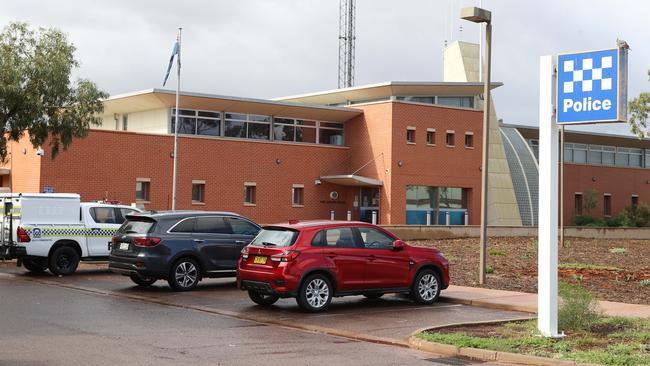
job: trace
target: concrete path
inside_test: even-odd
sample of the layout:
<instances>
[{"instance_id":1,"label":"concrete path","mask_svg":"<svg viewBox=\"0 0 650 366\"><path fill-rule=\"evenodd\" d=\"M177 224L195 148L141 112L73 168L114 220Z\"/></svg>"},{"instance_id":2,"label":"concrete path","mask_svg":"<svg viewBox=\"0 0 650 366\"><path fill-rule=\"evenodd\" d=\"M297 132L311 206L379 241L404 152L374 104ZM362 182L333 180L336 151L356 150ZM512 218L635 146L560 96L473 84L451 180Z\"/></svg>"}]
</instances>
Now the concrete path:
<instances>
[{"instance_id":1,"label":"concrete path","mask_svg":"<svg viewBox=\"0 0 650 366\"><path fill-rule=\"evenodd\" d=\"M537 294L525 293L472 287L456 286L450 286L447 290L443 291L441 300L446 302L470 305L494 309L507 310L533 313L537 313ZM599 307L606 315L615 316L650 318L650 305L631 304L605 301L598 301Z\"/></svg>"}]
</instances>

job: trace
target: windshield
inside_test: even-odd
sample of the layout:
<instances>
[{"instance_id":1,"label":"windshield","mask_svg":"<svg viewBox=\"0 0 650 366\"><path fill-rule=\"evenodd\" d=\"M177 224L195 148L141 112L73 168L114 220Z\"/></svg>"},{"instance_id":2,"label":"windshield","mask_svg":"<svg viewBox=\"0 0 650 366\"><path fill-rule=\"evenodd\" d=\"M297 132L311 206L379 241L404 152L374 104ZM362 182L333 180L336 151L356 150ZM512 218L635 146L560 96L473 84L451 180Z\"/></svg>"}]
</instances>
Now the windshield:
<instances>
[{"instance_id":1,"label":"windshield","mask_svg":"<svg viewBox=\"0 0 650 366\"><path fill-rule=\"evenodd\" d=\"M293 245L298 235L298 231L293 230L284 228L266 228L260 231L260 232L251 243L251 245L262 246L283 247L287 247Z\"/></svg>"},{"instance_id":2,"label":"windshield","mask_svg":"<svg viewBox=\"0 0 650 366\"><path fill-rule=\"evenodd\" d=\"M117 233L122 234L146 234L152 231L153 227L156 222L150 219L141 218L139 219L132 219L128 220L118 229Z\"/></svg>"}]
</instances>

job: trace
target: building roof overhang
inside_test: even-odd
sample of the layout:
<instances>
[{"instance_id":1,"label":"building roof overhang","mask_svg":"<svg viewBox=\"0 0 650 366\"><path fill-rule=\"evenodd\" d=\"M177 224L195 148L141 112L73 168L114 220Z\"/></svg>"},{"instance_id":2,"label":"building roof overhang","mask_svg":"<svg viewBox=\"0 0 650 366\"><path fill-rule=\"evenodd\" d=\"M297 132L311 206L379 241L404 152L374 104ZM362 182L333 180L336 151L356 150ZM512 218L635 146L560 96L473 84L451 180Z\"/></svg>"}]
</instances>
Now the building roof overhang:
<instances>
[{"instance_id":1,"label":"building roof overhang","mask_svg":"<svg viewBox=\"0 0 650 366\"><path fill-rule=\"evenodd\" d=\"M348 175L337 175L321 176L320 179L322 181L345 186L374 187L379 187L383 186L383 181L375 179L352 174Z\"/></svg>"},{"instance_id":2,"label":"building roof overhang","mask_svg":"<svg viewBox=\"0 0 650 366\"><path fill-rule=\"evenodd\" d=\"M363 110L345 107L332 107L291 102L226 96L181 91L180 96L180 108L253 114L319 120L327 121L344 122L363 113ZM142 91L112 96L104 100L104 115L131 113L164 108L175 108L175 91L154 88Z\"/></svg>"},{"instance_id":3,"label":"building roof overhang","mask_svg":"<svg viewBox=\"0 0 650 366\"><path fill-rule=\"evenodd\" d=\"M337 89L325 91L283 97L272 99L278 101L307 103L321 105L329 105L347 103L351 101L362 101L394 96L476 96L482 94L484 89L484 84L481 82L416 82L390 81L381 83ZM500 82L491 82L491 90L504 85Z\"/></svg>"}]
</instances>

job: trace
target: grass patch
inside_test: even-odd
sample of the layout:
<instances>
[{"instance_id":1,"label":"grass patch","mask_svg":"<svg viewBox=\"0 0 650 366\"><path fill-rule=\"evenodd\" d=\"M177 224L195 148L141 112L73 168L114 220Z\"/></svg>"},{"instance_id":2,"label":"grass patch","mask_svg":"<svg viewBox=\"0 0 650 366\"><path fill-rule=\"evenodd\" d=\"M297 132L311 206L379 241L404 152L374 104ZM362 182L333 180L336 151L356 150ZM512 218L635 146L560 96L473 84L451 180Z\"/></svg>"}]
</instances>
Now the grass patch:
<instances>
[{"instance_id":1,"label":"grass patch","mask_svg":"<svg viewBox=\"0 0 650 366\"><path fill-rule=\"evenodd\" d=\"M583 263L562 263L558 265L560 269L586 270L595 270L618 271L622 271L622 269L616 267L599 265L595 264Z\"/></svg>"},{"instance_id":2,"label":"grass patch","mask_svg":"<svg viewBox=\"0 0 650 366\"><path fill-rule=\"evenodd\" d=\"M456 263L460 262L461 258L460 257L448 254L444 254L446 255L444 257L451 263Z\"/></svg>"},{"instance_id":3,"label":"grass patch","mask_svg":"<svg viewBox=\"0 0 650 366\"><path fill-rule=\"evenodd\" d=\"M623 254L627 252L627 249L625 248L619 247L609 248L609 252L613 254Z\"/></svg>"},{"instance_id":4,"label":"grass patch","mask_svg":"<svg viewBox=\"0 0 650 366\"><path fill-rule=\"evenodd\" d=\"M494 267L490 265L487 265L485 271L486 274L493 274L495 271Z\"/></svg>"},{"instance_id":5,"label":"grass patch","mask_svg":"<svg viewBox=\"0 0 650 366\"><path fill-rule=\"evenodd\" d=\"M645 279L643 280L642 280L638 283L643 287L650 287L650 279Z\"/></svg>"},{"instance_id":6,"label":"grass patch","mask_svg":"<svg viewBox=\"0 0 650 366\"><path fill-rule=\"evenodd\" d=\"M587 329L568 332L566 337L559 339L544 338L537 335L536 326L536 320L508 323L496 325L479 325L475 327L463 327L456 331L452 328L420 333L417 337L429 341L459 346L525 354L590 363L595 363L607 365L650 365L650 319L639 319L615 317L600 317L591 324Z\"/></svg>"},{"instance_id":7,"label":"grass patch","mask_svg":"<svg viewBox=\"0 0 650 366\"><path fill-rule=\"evenodd\" d=\"M501 249L497 248L493 248L488 251L489 255L494 256L504 256L507 254Z\"/></svg>"}]
</instances>

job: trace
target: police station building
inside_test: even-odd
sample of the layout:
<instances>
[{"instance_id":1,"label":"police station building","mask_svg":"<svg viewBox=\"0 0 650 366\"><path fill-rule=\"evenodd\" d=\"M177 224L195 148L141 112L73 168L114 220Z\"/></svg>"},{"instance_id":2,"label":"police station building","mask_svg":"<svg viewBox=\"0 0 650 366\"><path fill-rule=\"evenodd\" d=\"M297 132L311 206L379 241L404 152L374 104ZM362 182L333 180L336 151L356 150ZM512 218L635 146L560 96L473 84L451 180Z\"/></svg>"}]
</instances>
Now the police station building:
<instances>
[{"instance_id":1,"label":"police station building","mask_svg":"<svg viewBox=\"0 0 650 366\"><path fill-rule=\"evenodd\" d=\"M347 219L373 221L384 224L478 225L480 220L482 115L482 83L478 82L478 46L456 41L446 48L444 77L442 82L388 82L266 100L185 92L180 93L177 201L177 209L222 210L237 212L264 224L292 219ZM93 127L86 138L74 141L69 148L51 161L47 145L41 155L26 141L10 144L10 160L1 168L2 186L15 192L73 192L81 194L82 200L109 199L158 211L171 208L173 132L175 127L175 96L173 91L154 89L110 97L106 100L102 126ZM568 140L572 155L568 155L565 220L569 224L582 207L577 197L592 187L601 192L598 209L602 215L614 214L628 204L650 200L650 149L646 155L647 142L615 136L571 134ZM489 225L537 225L536 129L499 125L494 113L490 130ZM597 108L588 102L579 108Z\"/></svg>"}]
</instances>

